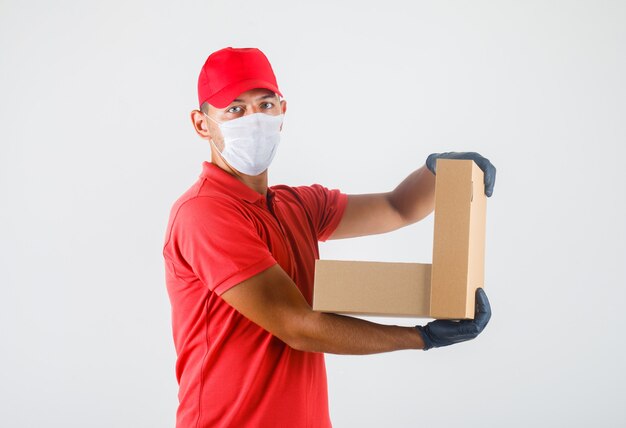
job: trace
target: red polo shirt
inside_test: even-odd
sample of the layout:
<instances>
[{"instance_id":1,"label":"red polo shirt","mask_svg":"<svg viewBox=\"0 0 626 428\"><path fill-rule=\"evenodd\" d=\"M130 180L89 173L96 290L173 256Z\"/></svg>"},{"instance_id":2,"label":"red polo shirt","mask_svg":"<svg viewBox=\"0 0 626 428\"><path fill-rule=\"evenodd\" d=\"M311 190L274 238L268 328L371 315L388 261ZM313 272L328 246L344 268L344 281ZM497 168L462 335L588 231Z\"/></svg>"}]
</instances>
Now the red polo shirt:
<instances>
[{"instance_id":1,"label":"red polo shirt","mask_svg":"<svg viewBox=\"0 0 626 428\"><path fill-rule=\"evenodd\" d=\"M165 240L164 253L167 286L172 308L173 333L177 356L176 372L179 385L179 406L177 414L177 428L228 427L330 427L324 355L295 350L243 316L219 296L230 288L278 263L292 278L308 302L312 303L315 258L319 258L318 241L325 241L337 227L347 204L347 196L337 190L331 190L319 185L292 187L281 185L269 187L268 200L213 164L204 161L201 177L173 206Z\"/></svg>"}]
</instances>

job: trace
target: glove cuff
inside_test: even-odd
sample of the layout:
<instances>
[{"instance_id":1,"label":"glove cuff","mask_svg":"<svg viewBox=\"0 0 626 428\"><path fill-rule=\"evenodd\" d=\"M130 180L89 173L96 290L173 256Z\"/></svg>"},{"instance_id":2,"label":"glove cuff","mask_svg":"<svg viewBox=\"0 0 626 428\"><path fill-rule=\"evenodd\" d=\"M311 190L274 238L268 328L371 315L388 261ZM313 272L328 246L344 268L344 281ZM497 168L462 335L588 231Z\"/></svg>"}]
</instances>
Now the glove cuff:
<instances>
[{"instance_id":1,"label":"glove cuff","mask_svg":"<svg viewBox=\"0 0 626 428\"><path fill-rule=\"evenodd\" d=\"M423 326L417 325L419 326L415 326L415 327L421 335L424 343L424 347L423 350L426 351L434 347L434 344L431 338L429 337L427 329Z\"/></svg>"}]
</instances>

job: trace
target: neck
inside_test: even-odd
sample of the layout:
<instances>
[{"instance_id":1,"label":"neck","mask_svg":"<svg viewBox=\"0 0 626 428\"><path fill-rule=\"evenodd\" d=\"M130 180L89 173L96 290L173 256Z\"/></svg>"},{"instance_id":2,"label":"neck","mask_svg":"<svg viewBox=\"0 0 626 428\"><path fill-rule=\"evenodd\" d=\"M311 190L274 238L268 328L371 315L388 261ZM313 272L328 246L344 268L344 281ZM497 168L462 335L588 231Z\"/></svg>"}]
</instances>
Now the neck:
<instances>
[{"instance_id":1,"label":"neck","mask_svg":"<svg viewBox=\"0 0 626 428\"><path fill-rule=\"evenodd\" d=\"M257 176L250 176L238 173L233 174L236 178L255 191L265 197L267 196L268 180L268 172L267 170Z\"/></svg>"},{"instance_id":2,"label":"neck","mask_svg":"<svg viewBox=\"0 0 626 428\"><path fill-rule=\"evenodd\" d=\"M224 160L219 154L215 153L215 148L212 146L212 158L211 162L225 171L240 181L253 190L265 197L267 196L268 180L268 172L267 170L256 176L252 176L241 173L230 166Z\"/></svg>"}]
</instances>

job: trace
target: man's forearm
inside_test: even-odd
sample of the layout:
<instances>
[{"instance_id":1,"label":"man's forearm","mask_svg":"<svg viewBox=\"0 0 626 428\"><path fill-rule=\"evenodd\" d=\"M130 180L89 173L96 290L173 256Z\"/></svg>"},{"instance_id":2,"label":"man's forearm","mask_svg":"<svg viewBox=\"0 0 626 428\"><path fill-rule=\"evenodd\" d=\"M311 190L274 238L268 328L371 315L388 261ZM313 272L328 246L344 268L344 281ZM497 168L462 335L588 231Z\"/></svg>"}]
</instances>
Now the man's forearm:
<instances>
[{"instance_id":1,"label":"man's forearm","mask_svg":"<svg viewBox=\"0 0 626 428\"><path fill-rule=\"evenodd\" d=\"M405 178L393 191L389 193L389 202L402 217L406 220L407 224L411 224L420 220L432 212L434 208L435 190L435 177L424 165Z\"/></svg>"},{"instance_id":2,"label":"man's forearm","mask_svg":"<svg viewBox=\"0 0 626 428\"><path fill-rule=\"evenodd\" d=\"M359 319L345 316L311 311L307 316L303 317L299 331L290 346L303 351L353 355L362 354L372 354L407 349L422 349L425 345L418 331L412 327L406 327L382 325Z\"/></svg>"}]
</instances>

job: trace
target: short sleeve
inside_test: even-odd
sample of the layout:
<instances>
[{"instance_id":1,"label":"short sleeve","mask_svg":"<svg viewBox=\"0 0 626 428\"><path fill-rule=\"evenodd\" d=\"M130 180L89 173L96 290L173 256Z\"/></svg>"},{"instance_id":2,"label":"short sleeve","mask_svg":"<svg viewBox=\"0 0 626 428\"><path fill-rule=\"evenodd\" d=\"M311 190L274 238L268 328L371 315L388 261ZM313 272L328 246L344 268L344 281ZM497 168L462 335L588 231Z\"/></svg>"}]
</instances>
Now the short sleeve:
<instances>
[{"instance_id":1,"label":"short sleeve","mask_svg":"<svg viewBox=\"0 0 626 428\"><path fill-rule=\"evenodd\" d=\"M331 190L319 184L314 184L310 186L299 186L294 188L299 195L316 228L318 240L325 241L330 237L340 223L347 204L347 195L336 189Z\"/></svg>"},{"instance_id":2,"label":"short sleeve","mask_svg":"<svg viewBox=\"0 0 626 428\"><path fill-rule=\"evenodd\" d=\"M267 245L260 237L253 222L242 211L229 201L210 197L199 197L188 201L181 206L173 223L170 241L168 245L172 245L181 263L186 264L207 287L220 295L235 285L263 271L277 263L271 254Z\"/></svg>"}]
</instances>

